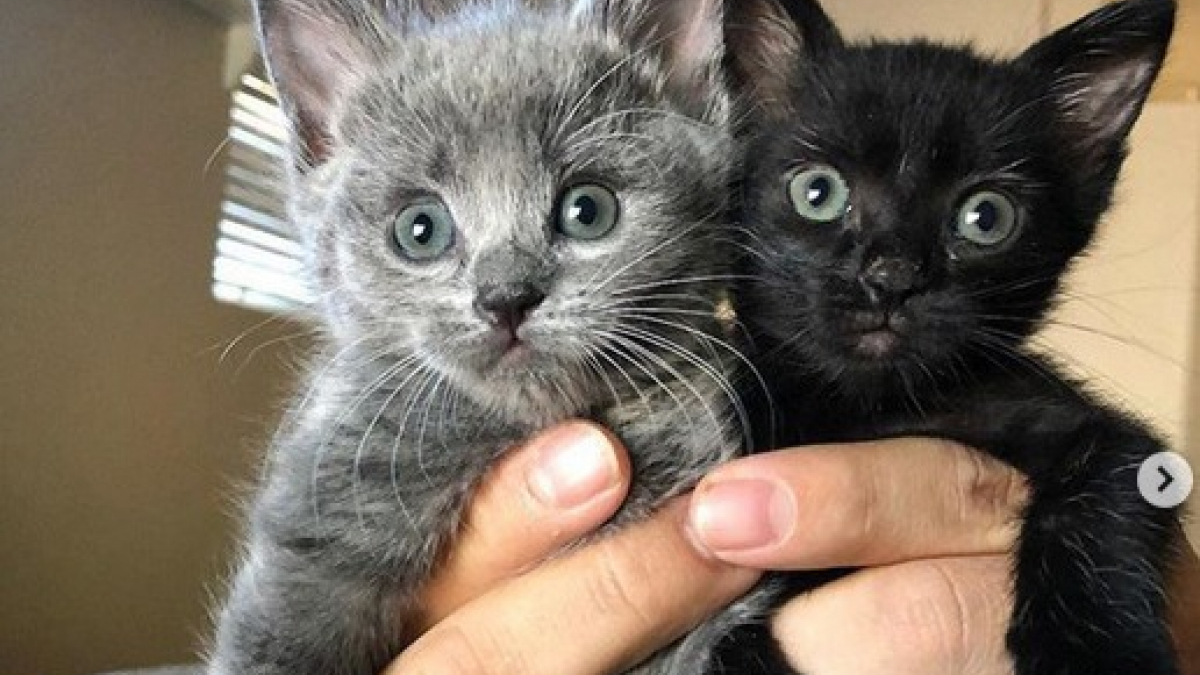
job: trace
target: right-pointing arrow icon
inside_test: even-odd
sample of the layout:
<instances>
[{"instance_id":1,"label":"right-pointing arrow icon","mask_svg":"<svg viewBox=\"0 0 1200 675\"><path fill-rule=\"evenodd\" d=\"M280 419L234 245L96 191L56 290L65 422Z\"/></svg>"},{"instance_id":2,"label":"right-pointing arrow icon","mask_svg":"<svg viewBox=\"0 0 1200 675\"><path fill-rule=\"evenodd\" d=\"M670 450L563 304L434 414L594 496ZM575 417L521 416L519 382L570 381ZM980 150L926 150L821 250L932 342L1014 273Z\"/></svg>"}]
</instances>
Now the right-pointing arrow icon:
<instances>
[{"instance_id":1,"label":"right-pointing arrow icon","mask_svg":"<svg viewBox=\"0 0 1200 675\"><path fill-rule=\"evenodd\" d=\"M1137 478L1138 488L1143 498L1154 506L1162 508L1176 508L1188 498L1193 486L1194 474L1187 461L1177 453L1165 451L1151 456L1144 461L1139 468Z\"/></svg>"},{"instance_id":2,"label":"right-pointing arrow icon","mask_svg":"<svg viewBox=\"0 0 1200 675\"><path fill-rule=\"evenodd\" d=\"M1160 486L1158 488L1158 492L1164 492L1175 480L1169 471L1164 466L1158 466L1158 472L1164 479Z\"/></svg>"}]
</instances>

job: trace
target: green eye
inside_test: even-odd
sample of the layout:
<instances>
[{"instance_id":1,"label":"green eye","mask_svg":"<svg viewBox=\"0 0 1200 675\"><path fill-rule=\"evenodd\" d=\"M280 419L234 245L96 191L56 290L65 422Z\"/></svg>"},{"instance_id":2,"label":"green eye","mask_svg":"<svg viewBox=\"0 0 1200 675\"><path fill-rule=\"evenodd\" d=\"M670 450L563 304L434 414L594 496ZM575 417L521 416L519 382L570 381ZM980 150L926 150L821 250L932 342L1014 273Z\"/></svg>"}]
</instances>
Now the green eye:
<instances>
[{"instance_id":1,"label":"green eye","mask_svg":"<svg viewBox=\"0 0 1200 675\"><path fill-rule=\"evenodd\" d=\"M820 223L827 223L840 219L850 208L850 188L839 172L831 167L822 165L816 165L796 172L789 180L787 188L789 198L798 215L808 220Z\"/></svg>"},{"instance_id":2,"label":"green eye","mask_svg":"<svg viewBox=\"0 0 1200 675\"><path fill-rule=\"evenodd\" d=\"M954 225L954 231L957 236L979 247L995 247L1007 241L1017 230L1018 220L1018 210L1011 199L1000 193L989 191L982 191L972 195L964 202L957 215Z\"/></svg>"},{"instance_id":3,"label":"green eye","mask_svg":"<svg viewBox=\"0 0 1200 675\"><path fill-rule=\"evenodd\" d=\"M566 191L560 201L557 218L557 229L568 237L584 240L594 240L604 237L612 231L620 218L620 207L616 195L609 189L597 184L580 184Z\"/></svg>"},{"instance_id":4,"label":"green eye","mask_svg":"<svg viewBox=\"0 0 1200 675\"><path fill-rule=\"evenodd\" d=\"M440 256L450 249L454 242L455 231L453 218L445 205L434 199L428 198L417 201L400 212L394 220L392 228L392 240L399 252L408 259L416 261L426 261Z\"/></svg>"}]
</instances>

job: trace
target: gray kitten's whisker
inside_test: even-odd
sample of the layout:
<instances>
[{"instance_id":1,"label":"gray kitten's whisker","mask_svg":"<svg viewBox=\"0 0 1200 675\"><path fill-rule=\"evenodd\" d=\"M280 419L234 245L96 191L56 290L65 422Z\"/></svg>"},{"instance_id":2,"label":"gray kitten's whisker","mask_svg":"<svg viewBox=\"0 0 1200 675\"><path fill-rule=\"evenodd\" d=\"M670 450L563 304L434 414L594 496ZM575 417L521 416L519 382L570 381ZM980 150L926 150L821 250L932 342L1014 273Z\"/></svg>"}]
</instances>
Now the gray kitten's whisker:
<instances>
[{"instance_id":1,"label":"gray kitten's whisker","mask_svg":"<svg viewBox=\"0 0 1200 675\"><path fill-rule=\"evenodd\" d=\"M591 295L603 289L613 281L633 268L651 258L666 248L676 244L688 235L706 224L702 222L692 224L641 253L620 267L599 283L595 284L595 277L602 273L600 269L587 283Z\"/></svg>"},{"instance_id":2,"label":"gray kitten's whisker","mask_svg":"<svg viewBox=\"0 0 1200 675\"><path fill-rule=\"evenodd\" d=\"M660 293L629 296L621 296L606 298L604 302L604 307L618 307L634 305L643 301L677 301L706 307L715 311L720 305L721 301L717 299L692 293Z\"/></svg>"},{"instance_id":3,"label":"gray kitten's whisker","mask_svg":"<svg viewBox=\"0 0 1200 675\"><path fill-rule=\"evenodd\" d=\"M439 373L431 391L423 397L426 401L425 409L421 416L421 421L416 442L417 465L427 485L433 486L437 484L429 473L425 460L425 431L428 425L429 414L437 397L438 389L447 382L446 378Z\"/></svg>"},{"instance_id":4,"label":"gray kitten's whisker","mask_svg":"<svg viewBox=\"0 0 1200 675\"><path fill-rule=\"evenodd\" d=\"M654 409L649 400L642 389L625 369L610 356L609 352L619 354L620 348L603 329L597 329L593 336L601 348L594 352L595 358L602 359L626 381L645 409L647 414L652 413Z\"/></svg>"},{"instance_id":5,"label":"gray kitten's whisker","mask_svg":"<svg viewBox=\"0 0 1200 675\"><path fill-rule=\"evenodd\" d=\"M403 392L406 384L423 371L422 364L418 363L418 367L412 371L396 386L392 390L381 404L363 432L354 452L350 469L351 493L360 527L366 529L366 525L362 517L357 487L360 473L362 454L375 428L394 400ZM337 423L331 427L335 432L351 413L369 397L382 390L386 383L401 372L417 359L415 355L396 364L373 382L366 389L339 417ZM316 494L316 484L323 454L332 441L333 432L318 447L313 470L313 493Z\"/></svg>"},{"instance_id":6,"label":"gray kitten's whisker","mask_svg":"<svg viewBox=\"0 0 1200 675\"><path fill-rule=\"evenodd\" d=\"M227 343L218 357L218 364L222 364L232 351L241 342L251 334L259 330L264 328L274 322L282 322L284 315L273 315L253 325L249 328L243 331Z\"/></svg>"},{"instance_id":7,"label":"gray kitten's whisker","mask_svg":"<svg viewBox=\"0 0 1200 675\"><path fill-rule=\"evenodd\" d=\"M685 331L697 339L702 343L719 347L739 361L756 380L764 396L764 402L773 417L774 403L766 380L748 356L725 340L715 335L705 333L691 326L653 315L638 316L638 319Z\"/></svg>"},{"instance_id":8,"label":"gray kitten's whisker","mask_svg":"<svg viewBox=\"0 0 1200 675\"><path fill-rule=\"evenodd\" d=\"M628 316L634 316L642 314L673 314L678 316L711 319L715 320L716 316L715 311L705 311L677 308L636 304L622 306L609 306L596 308L589 313L598 315L623 317Z\"/></svg>"},{"instance_id":9,"label":"gray kitten's whisker","mask_svg":"<svg viewBox=\"0 0 1200 675\"><path fill-rule=\"evenodd\" d=\"M612 404L615 405L622 400L615 385L596 355L580 348L574 350L589 372L594 372L603 381L612 397Z\"/></svg>"},{"instance_id":10,"label":"gray kitten's whisker","mask_svg":"<svg viewBox=\"0 0 1200 675\"><path fill-rule=\"evenodd\" d=\"M664 368L674 379L683 382L681 376L662 359L649 350L628 337L620 328L614 327L603 334L615 346L619 348L615 354L624 358L652 380L655 386L670 398L684 417L689 426L694 424L694 420L687 407L679 397L673 388L664 382L654 371L654 367ZM693 388L692 393L699 400L703 400Z\"/></svg>"},{"instance_id":11,"label":"gray kitten's whisker","mask_svg":"<svg viewBox=\"0 0 1200 675\"><path fill-rule=\"evenodd\" d=\"M738 274L716 274L714 275L706 275L683 277L672 279L665 279L616 288L611 291L611 295L626 295L659 288L689 284L702 284L722 282L731 282L745 280L756 280L761 278L757 276Z\"/></svg>"},{"instance_id":12,"label":"gray kitten's whisker","mask_svg":"<svg viewBox=\"0 0 1200 675\"><path fill-rule=\"evenodd\" d=\"M318 444L313 454L310 482L310 492L313 496L313 519L319 524L322 518L319 504L316 497L318 493L317 487L320 479L320 470L325 452L338 432L354 410L388 381L414 360L411 356L388 367L373 381L364 387L346 407L340 412ZM337 359L331 359L328 365L316 379L301 402L299 410L303 410L312 393L316 392L318 384L322 376L331 370Z\"/></svg>"},{"instance_id":13,"label":"gray kitten's whisker","mask_svg":"<svg viewBox=\"0 0 1200 675\"><path fill-rule=\"evenodd\" d=\"M682 358L710 378L723 392L727 400L733 407L738 420L746 447L752 447L753 441L750 417L735 387L723 374L692 352L665 337L634 326L621 326L617 331L634 338L639 337ZM705 402L705 408L712 419L716 428L723 428L722 421L713 411L707 400L702 398L692 384L684 380L673 367L670 372L680 379L697 398ZM664 359L663 367L669 367Z\"/></svg>"}]
</instances>

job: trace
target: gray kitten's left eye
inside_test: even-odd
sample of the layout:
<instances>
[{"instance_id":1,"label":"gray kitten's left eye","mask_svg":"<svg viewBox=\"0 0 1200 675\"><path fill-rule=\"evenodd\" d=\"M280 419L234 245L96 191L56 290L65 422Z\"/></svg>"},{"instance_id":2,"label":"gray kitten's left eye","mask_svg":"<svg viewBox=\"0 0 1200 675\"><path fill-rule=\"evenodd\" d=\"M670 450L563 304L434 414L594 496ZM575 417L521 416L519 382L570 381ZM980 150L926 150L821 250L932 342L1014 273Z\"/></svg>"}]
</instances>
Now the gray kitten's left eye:
<instances>
[{"instance_id":1,"label":"gray kitten's left eye","mask_svg":"<svg viewBox=\"0 0 1200 675\"><path fill-rule=\"evenodd\" d=\"M798 171L789 178L787 189L789 198L798 215L810 221L821 223L830 223L845 215L850 205L850 188L840 173L832 167L823 165L816 165Z\"/></svg>"},{"instance_id":2,"label":"gray kitten's left eye","mask_svg":"<svg viewBox=\"0 0 1200 675\"><path fill-rule=\"evenodd\" d=\"M957 215L954 225L954 234L979 247L991 247L999 245L1008 240L1016 231L1018 223L1018 209L1011 199L1004 195L993 191L982 191L972 195L964 202Z\"/></svg>"},{"instance_id":3,"label":"gray kitten's left eye","mask_svg":"<svg viewBox=\"0 0 1200 675\"><path fill-rule=\"evenodd\" d=\"M401 254L414 261L427 261L444 254L454 243L454 221L447 207L436 199L426 198L413 203L398 214L393 223L392 230L392 241Z\"/></svg>"},{"instance_id":4,"label":"gray kitten's left eye","mask_svg":"<svg viewBox=\"0 0 1200 675\"><path fill-rule=\"evenodd\" d=\"M582 184L569 189L560 200L557 217L557 229L569 237L584 240L593 240L601 238L610 233L618 222L620 215L620 207L616 195L606 187L596 184Z\"/></svg>"}]
</instances>

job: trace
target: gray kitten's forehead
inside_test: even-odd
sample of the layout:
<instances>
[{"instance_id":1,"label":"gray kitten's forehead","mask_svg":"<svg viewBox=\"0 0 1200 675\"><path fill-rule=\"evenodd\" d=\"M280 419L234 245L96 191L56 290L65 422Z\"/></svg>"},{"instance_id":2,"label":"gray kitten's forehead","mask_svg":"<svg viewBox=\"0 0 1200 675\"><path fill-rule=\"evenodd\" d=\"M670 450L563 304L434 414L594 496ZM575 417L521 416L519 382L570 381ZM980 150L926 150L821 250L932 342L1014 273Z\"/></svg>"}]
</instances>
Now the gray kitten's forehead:
<instances>
[{"instance_id":1,"label":"gray kitten's forehead","mask_svg":"<svg viewBox=\"0 0 1200 675\"><path fill-rule=\"evenodd\" d=\"M703 124L673 98L653 63L597 31L574 27L562 20L541 24L494 27L467 40L452 34L436 33L412 37L398 48L378 74L363 84L344 109L338 132L348 170L345 196L370 219L384 217L418 195L436 195L449 205L474 250L510 236L531 245L544 245L557 196L580 182L600 182L634 200L662 200L664 175L695 178L700 184L675 187L709 193L708 181L726 175L731 154L712 150L730 142L723 130Z\"/></svg>"},{"instance_id":2,"label":"gray kitten's forehead","mask_svg":"<svg viewBox=\"0 0 1200 675\"><path fill-rule=\"evenodd\" d=\"M660 85L642 64L597 33L558 24L507 27L466 38L440 33L413 37L391 56L385 68L362 87L346 108L340 127L344 142L376 164L400 160L407 175L441 183L474 183L474 176L462 175L463 168L499 167L508 162L511 168L537 163L569 170L577 145L571 135L586 128L590 138L619 131L629 131L641 121L634 115L611 115L622 110L661 107L668 103Z\"/></svg>"}]
</instances>

